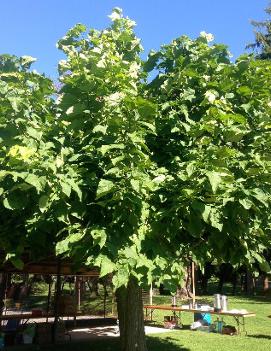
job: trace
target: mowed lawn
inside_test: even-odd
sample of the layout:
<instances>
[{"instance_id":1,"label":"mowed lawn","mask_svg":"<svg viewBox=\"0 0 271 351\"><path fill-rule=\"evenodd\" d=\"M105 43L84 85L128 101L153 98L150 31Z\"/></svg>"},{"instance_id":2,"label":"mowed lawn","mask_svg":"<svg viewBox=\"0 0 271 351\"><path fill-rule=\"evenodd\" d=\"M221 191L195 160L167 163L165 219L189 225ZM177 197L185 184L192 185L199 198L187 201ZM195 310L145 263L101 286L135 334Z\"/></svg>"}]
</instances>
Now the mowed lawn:
<instances>
[{"instance_id":1,"label":"mowed lawn","mask_svg":"<svg viewBox=\"0 0 271 351\"><path fill-rule=\"evenodd\" d=\"M267 318L271 313L271 297L229 297L229 308L247 309L250 312L256 312L256 317L246 318L246 326L248 335L235 336L231 336L195 331L190 331L188 328L192 321L192 314L188 313L183 313L182 321L185 326L183 329L166 333L149 336L147 338L148 347L149 351L250 351L267 351L271 350L271 318ZM72 342L64 345L49 346L43 347L37 346L23 346L10 349L13 350L68 351L118 351L118 338L112 338L108 339L99 339L95 341L84 342L76 344ZM162 312L154 314L155 325L162 325L163 321L163 316L168 313ZM157 297L153 303L159 303L170 304L170 297ZM235 325L233 318L229 317L225 319L226 324ZM199 298L199 301L210 302L212 298L208 296L204 298Z\"/></svg>"}]
</instances>

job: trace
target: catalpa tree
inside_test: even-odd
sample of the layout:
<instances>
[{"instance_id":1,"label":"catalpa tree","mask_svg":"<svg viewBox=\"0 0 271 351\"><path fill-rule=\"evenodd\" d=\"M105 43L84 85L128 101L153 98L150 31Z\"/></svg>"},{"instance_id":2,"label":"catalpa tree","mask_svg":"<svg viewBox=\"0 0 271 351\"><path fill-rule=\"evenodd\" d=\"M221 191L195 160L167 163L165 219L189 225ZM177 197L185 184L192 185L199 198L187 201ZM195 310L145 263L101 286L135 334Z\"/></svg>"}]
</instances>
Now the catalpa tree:
<instances>
[{"instance_id":1,"label":"catalpa tree","mask_svg":"<svg viewBox=\"0 0 271 351\"><path fill-rule=\"evenodd\" d=\"M40 167L19 163L43 180L42 186L26 189L26 196L33 190L33 205L21 222L22 248L32 237L50 237L58 255L72 258L75 265L99 266L101 276L112 274L117 298L122 351L146 351L144 332L141 287L154 281L175 284L181 281L187 260L193 259L200 264L215 259L235 264L259 262L265 270L270 268L261 254L269 242L270 170L270 67L268 62L255 61L253 57L245 56L232 64L225 46L208 44L212 36L203 32L195 41L184 36L150 54L146 63L139 58L143 48L133 30L135 23L122 15L121 9L116 8L111 15L112 25L104 31L90 30L80 24L71 29L57 44L67 57L59 63L61 87L54 100L50 99L50 113L55 117L48 127L38 110L39 122L45 129L35 151L35 157L39 156ZM11 190L7 185L3 197L5 210L11 216L19 216L15 209L7 199ZM5 155L17 155L18 146L6 147ZM9 163L9 171L16 171L18 165ZM11 243L11 237L6 231L5 240ZM8 253L13 245L4 245ZM40 106L38 98L32 108ZM49 163L44 167L44 157Z\"/></svg>"},{"instance_id":2,"label":"catalpa tree","mask_svg":"<svg viewBox=\"0 0 271 351\"><path fill-rule=\"evenodd\" d=\"M43 198L40 199L41 193L46 186L46 177L50 172L50 166L47 171L54 144L46 141L43 136L47 133L54 119L52 95L54 91L52 82L43 76L29 70L31 64L36 60L26 55L20 58L9 55L0 55L0 158L1 162L0 179L0 194L1 198L0 217L0 232L1 248L6 255L6 259L10 259L15 266L22 267L20 256L25 249L28 236L27 227L27 220L32 220L34 207L39 208L38 203L42 207ZM37 243L46 241L39 232ZM40 250L44 250L43 244Z\"/></svg>"},{"instance_id":3,"label":"catalpa tree","mask_svg":"<svg viewBox=\"0 0 271 351\"><path fill-rule=\"evenodd\" d=\"M269 63L255 61L252 56L241 56L236 63L231 63L227 49L224 45L207 45L212 36L203 32L199 38L194 41L186 37L182 37L163 47L159 52L151 53L145 67L149 70L156 69L157 75L147 87L150 98L155 98L159 105L159 112L156 121L157 135L152 138L151 143L155 160L159 166L165 169L164 180L156 195L156 206L158 210L154 215L153 230L159 237L163 236L167 246L169 237L177 247L179 242L195 261L202 262L215 259L219 262L230 262L235 265L259 263L262 270L270 270L269 264L259 255L270 241L270 159L271 136L270 131L270 86L271 72Z\"/></svg>"},{"instance_id":4,"label":"catalpa tree","mask_svg":"<svg viewBox=\"0 0 271 351\"><path fill-rule=\"evenodd\" d=\"M0 158L1 162L0 179L0 194L1 198L0 217L0 238L2 253L18 268L22 268L21 256L27 249L34 257L39 258L54 253L56 233L63 228L60 220L63 216L61 208L67 208L71 190L80 197L80 191L76 183L76 173L73 166L62 161L67 151L61 145L62 140L56 135L57 110L54 97L55 89L51 80L29 69L35 59L29 56L17 57L9 55L0 55ZM55 203L57 208L52 208Z\"/></svg>"},{"instance_id":5,"label":"catalpa tree","mask_svg":"<svg viewBox=\"0 0 271 351\"><path fill-rule=\"evenodd\" d=\"M139 40L133 32L134 22L127 18L123 18L120 10L116 9L111 16L113 23L111 27L103 31L92 30L85 35L86 28L79 24L68 32L66 36L59 41L58 46L67 55L67 59L60 62L60 78L62 85L58 101L61 114L60 118L61 130L65 139L64 146L71 149L71 157L68 161L77 163L81 180L82 200L78 199L74 206L74 212L68 211L74 217L59 236L60 240L57 245L57 252L74 258L78 264L86 264L99 267L101 276L112 273L116 291L120 324L122 348L126 350L145 349L141 294L140 283L150 284L153 279L163 280L165 276L179 278L182 273L182 268L177 259L152 251L153 243L145 240L150 230L149 223L150 200L151 192L158 187L156 165L150 160L150 152L146 143L146 137L155 133L154 121L156 114L156 104L145 97L142 82L145 76L139 55L142 49ZM147 254L146 249L154 253Z\"/></svg>"}]
</instances>

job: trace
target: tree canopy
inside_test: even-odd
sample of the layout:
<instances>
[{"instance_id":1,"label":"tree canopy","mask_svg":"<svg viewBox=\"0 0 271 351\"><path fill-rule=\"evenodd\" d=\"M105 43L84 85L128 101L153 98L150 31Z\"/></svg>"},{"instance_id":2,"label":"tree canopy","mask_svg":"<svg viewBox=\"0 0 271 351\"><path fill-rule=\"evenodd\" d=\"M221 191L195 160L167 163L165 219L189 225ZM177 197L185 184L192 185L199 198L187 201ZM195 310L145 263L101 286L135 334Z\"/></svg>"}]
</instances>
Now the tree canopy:
<instances>
[{"instance_id":1,"label":"tree canopy","mask_svg":"<svg viewBox=\"0 0 271 351\"><path fill-rule=\"evenodd\" d=\"M250 56L242 56L234 64L230 60L228 50L224 45L207 45L212 36L203 32L199 38L193 41L187 37L182 37L165 46L158 52L153 52L145 64L147 70L155 70L157 75L147 87L149 95L158 102L158 115L156 119L156 134L150 142L156 164L164 169L164 178L157 192L155 220L153 224L153 231L166 242L170 241L173 247L181 248L197 261L216 260L238 264L242 262L249 264L258 259L263 268L266 264L258 254L268 242L270 233L270 218L268 209L270 205L270 81L271 75L269 63L256 61Z\"/></svg>"},{"instance_id":2,"label":"tree canopy","mask_svg":"<svg viewBox=\"0 0 271 351\"><path fill-rule=\"evenodd\" d=\"M58 47L66 54L66 59L59 62L61 88L57 91L50 80L28 69L33 59L27 56L20 58L5 55L1 56L1 180L1 244L8 257L20 264L19 257L26 246L36 253L55 245L57 254L72 257L76 264L94 265L100 267L102 276L113 272L115 288L126 285L131 275L143 283L179 280L183 272L182 263L192 258L201 263L207 260L217 259L235 264L259 261L264 268L270 269L260 254L268 244L270 232L270 88L271 76L269 62L256 60L251 56L242 56L234 63L230 61L227 48L220 44L209 45L213 36L204 32L195 40L183 36L150 55L145 63L140 58L142 47L133 30L135 22L122 16L121 10L116 8L111 15L112 25L104 31L88 30L79 23L58 42Z\"/></svg>"}]
</instances>

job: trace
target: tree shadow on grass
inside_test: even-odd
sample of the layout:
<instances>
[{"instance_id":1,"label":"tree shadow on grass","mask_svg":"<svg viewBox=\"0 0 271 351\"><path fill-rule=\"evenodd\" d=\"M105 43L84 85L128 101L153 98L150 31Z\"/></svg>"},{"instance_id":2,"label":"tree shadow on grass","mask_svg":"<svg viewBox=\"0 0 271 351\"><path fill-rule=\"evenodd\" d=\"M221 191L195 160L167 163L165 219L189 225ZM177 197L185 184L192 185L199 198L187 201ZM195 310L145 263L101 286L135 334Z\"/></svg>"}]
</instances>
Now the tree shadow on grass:
<instances>
[{"instance_id":1,"label":"tree shadow on grass","mask_svg":"<svg viewBox=\"0 0 271 351\"><path fill-rule=\"evenodd\" d=\"M41 345L22 345L15 347L16 346L8 348L9 351L120 351L119 344L119 338L109 338L104 339L96 339L85 341L79 342L81 341L75 342L71 341L70 343Z\"/></svg>"},{"instance_id":2,"label":"tree shadow on grass","mask_svg":"<svg viewBox=\"0 0 271 351\"><path fill-rule=\"evenodd\" d=\"M271 335L257 334L253 335L247 335L247 337L259 339L262 339L271 340Z\"/></svg>"},{"instance_id":3,"label":"tree shadow on grass","mask_svg":"<svg viewBox=\"0 0 271 351\"><path fill-rule=\"evenodd\" d=\"M52 345L28 345L23 345L16 347L10 347L9 350L12 351L119 351L120 349L119 342L119 338L107 338L105 339L99 339L91 340L83 342L73 342L69 343ZM189 351L191 350L180 345L176 345L176 339L169 337L165 338L153 337L147 336L147 343L148 351Z\"/></svg>"},{"instance_id":4,"label":"tree shadow on grass","mask_svg":"<svg viewBox=\"0 0 271 351\"><path fill-rule=\"evenodd\" d=\"M148 336L147 339L147 346L149 351L189 351L191 350L181 345L180 344L176 345L176 339L175 339L171 337L167 337L162 339L157 337L152 337Z\"/></svg>"}]
</instances>

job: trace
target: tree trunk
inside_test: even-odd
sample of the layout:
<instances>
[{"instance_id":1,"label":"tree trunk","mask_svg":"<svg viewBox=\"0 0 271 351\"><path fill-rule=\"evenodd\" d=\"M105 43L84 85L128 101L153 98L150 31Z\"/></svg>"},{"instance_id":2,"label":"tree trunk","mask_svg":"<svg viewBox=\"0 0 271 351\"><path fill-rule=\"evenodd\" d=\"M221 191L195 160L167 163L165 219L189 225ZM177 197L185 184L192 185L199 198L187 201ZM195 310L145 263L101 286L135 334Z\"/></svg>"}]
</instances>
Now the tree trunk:
<instances>
[{"instance_id":1,"label":"tree trunk","mask_svg":"<svg viewBox=\"0 0 271 351\"><path fill-rule=\"evenodd\" d=\"M186 272L184 277L183 286L179 287L177 287L177 296L181 298L182 299L194 299L194 296L192 290L192 273L191 266L190 263L187 267Z\"/></svg>"},{"instance_id":2,"label":"tree trunk","mask_svg":"<svg viewBox=\"0 0 271 351\"><path fill-rule=\"evenodd\" d=\"M263 293L265 293L269 292L269 276L267 274L263 274L262 277L262 283Z\"/></svg>"},{"instance_id":3,"label":"tree trunk","mask_svg":"<svg viewBox=\"0 0 271 351\"><path fill-rule=\"evenodd\" d=\"M246 276L246 293L249 294L254 294L255 292L255 279L252 273L248 270L247 269Z\"/></svg>"},{"instance_id":4,"label":"tree trunk","mask_svg":"<svg viewBox=\"0 0 271 351\"><path fill-rule=\"evenodd\" d=\"M116 292L117 303L119 324L120 334L120 344L121 346L120 351L147 351L146 343L145 339L144 322L143 308L142 295L142 291L138 284L137 280L135 278L131 277L128 283L127 287L123 287L119 288Z\"/></svg>"},{"instance_id":5,"label":"tree trunk","mask_svg":"<svg viewBox=\"0 0 271 351\"><path fill-rule=\"evenodd\" d=\"M3 312L4 306L4 302L6 291L8 278L8 274L6 273L2 273L0 276L0 314L4 313Z\"/></svg>"}]
</instances>

